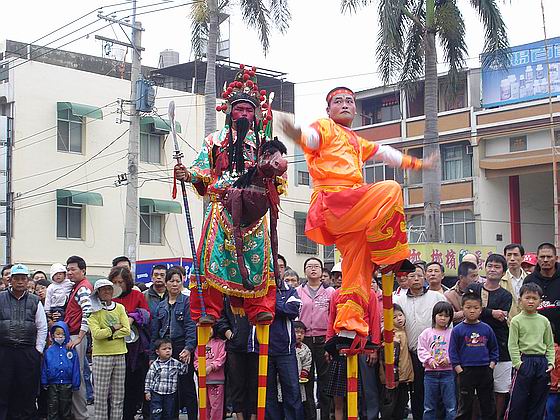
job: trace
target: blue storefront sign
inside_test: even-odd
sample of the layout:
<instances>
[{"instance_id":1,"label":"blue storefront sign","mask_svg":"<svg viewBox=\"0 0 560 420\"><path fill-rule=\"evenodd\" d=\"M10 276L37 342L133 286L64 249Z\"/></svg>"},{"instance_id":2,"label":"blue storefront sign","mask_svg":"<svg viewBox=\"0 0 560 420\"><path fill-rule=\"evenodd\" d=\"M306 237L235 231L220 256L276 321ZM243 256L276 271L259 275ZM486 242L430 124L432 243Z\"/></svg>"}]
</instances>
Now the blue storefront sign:
<instances>
[{"instance_id":1,"label":"blue storefront sign","mask_svg":"<svg viewBox=\"0 0 560 420\"><path fill-rule=\"evenodd\" d=\"M548 73L550 69L550 81L551 95L556 96L560 95L560 37L548 39L548 67L544 41L540 41L510 48L510 65L506 70L492 65L482 67L482 104L483 108L489 108L538 99L548 98Z\"/></svg>"},{"instance_id":2,"label":"blue storefront sign","mask_svg":"<svg viewBox=\"0 0 560 420\"><path fill-rule=\"evenodd\" d=\"M147 283L151 282L151 276L152 268L156 265L164 265L168 269L174 266L184 266L186 273L185 281L187 282L190 275L192 264L192 259L183 257L177 257L175 258L158 259L148 260L138 260L136 264L136 281L139 282Z\"/></svg>"}]
</instances>

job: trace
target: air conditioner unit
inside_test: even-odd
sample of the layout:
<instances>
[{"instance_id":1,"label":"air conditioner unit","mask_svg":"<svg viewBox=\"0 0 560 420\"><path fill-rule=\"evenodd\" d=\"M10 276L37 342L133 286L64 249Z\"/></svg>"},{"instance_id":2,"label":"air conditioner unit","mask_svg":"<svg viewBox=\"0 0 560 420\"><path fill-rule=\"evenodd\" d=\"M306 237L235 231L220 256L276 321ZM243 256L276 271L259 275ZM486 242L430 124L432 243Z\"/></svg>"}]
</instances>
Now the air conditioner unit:
<instances>
[{"instance_id":1,"label":"air conditioner unit","mask_svg":"<svg viewBox=\"0 0 560 420\"><path fill-rule=\"evenodd\" d=\"M466 145L465 147L465 151L467 155L472 155L473 153L473 146L471 145Z\"/></svg>"}]
</instances>

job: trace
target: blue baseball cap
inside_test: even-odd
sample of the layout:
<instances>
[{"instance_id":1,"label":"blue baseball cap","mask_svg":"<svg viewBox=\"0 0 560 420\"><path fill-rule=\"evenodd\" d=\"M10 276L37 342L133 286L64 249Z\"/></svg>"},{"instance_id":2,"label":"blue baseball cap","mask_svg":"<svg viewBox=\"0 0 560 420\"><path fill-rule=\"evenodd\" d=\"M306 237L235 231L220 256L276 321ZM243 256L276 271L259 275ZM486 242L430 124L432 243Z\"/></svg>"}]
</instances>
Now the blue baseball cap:
<instances>
[{"instance_id":1,"label":"blue baseball cap","mask_svg":"<svg viewBox=\"0 0 560 420\"><path fill-rule=\"evenodd\" d=\"M17 264L13 266L11 270L11 276L18 275L18 274L23 275L29 275L29 271L28 267L22 264Z\"/></svg>"}]
</instances>

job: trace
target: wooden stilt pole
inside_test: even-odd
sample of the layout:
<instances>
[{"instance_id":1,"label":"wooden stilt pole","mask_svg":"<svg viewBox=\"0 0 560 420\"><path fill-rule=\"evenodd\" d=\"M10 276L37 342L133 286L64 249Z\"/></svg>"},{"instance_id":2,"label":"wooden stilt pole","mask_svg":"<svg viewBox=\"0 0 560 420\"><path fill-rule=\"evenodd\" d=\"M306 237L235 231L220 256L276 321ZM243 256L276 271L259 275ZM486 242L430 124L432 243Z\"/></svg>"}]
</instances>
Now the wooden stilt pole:
<instances>
[{"instance_id":1,"label":"wooden stilt pole","mask_svg":"<svg viewBox=\"0 0 560 420\"><path fill-rule=\"evenodd\" d=\"M383 336L385 367L386 386L389 390L395 388L394 363L394 347L393 338L394 334L393 311L393 301L392 297L394 281L394 274L391 272L382 275L383 307L384 329Z\"/></svg>"},{"instance_id":2,"label":"wooden stilt pole","mask_svg":"<svg viewBox=\"0 0 560 420\"><path fill-rule=\"evenodd\" d=\"M269 335L269 324L257 324L256 329L257 339L259 343L259 354L258 377L257 413L257 420L265 420L267 381L268 359Z\"/></svg>"},{"instance_id":3,"label":"wooden stilt pole","mask_svg":"<svg viewBox=\"0 0 560 420\"><path fill-rule=\"evenodd\" d=\"M353 354L346 357L347 366L347 408L348 420L358 420L358 354Z\"/></svg>"},{"instance_id":4,"label":"wooden stilt pole","mask_svg":"<svg viewBox=\"0 0 560 420\"><path fill-rule=\"evenodd\" d=\"M206 346L210 338L211 330L212 327L208 325L199 325L197 328L198 341L197 345L198 365L199 399L199 419L203 420L207 418L207 399L206 376Z\"/></svg>"}]
</instances>

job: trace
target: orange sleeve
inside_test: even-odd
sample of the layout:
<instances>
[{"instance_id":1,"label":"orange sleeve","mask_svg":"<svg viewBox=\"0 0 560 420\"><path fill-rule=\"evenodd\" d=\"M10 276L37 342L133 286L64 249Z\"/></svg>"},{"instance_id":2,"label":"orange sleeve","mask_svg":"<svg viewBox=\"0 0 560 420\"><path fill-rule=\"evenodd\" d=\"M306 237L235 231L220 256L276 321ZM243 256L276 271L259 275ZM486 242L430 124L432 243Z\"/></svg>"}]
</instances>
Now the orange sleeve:
<instances>
[{"instance_id":1,"label":"orange sleeve","mask_svg":"<svg viewBox=\"0 0 560 420\"><path fill-rule=\"evenodd\" d=\"M379 148L378 144L374 142L358 136L358 141L360 145L360 147L362 151L362 162L366 162L369 159L377 152Z\"/></svg>"},{"instance_id":2,"label":"orange sleeve","mask_svg":"<svg viewBox=\"0 0 560 420\"><path fill-rule=\"evenodd\" d=\"M402 159L401 168L404 169L409 169L418 170L422 168L422 160L405 154L403 154Z\"/></svg>"}]
</instances>

